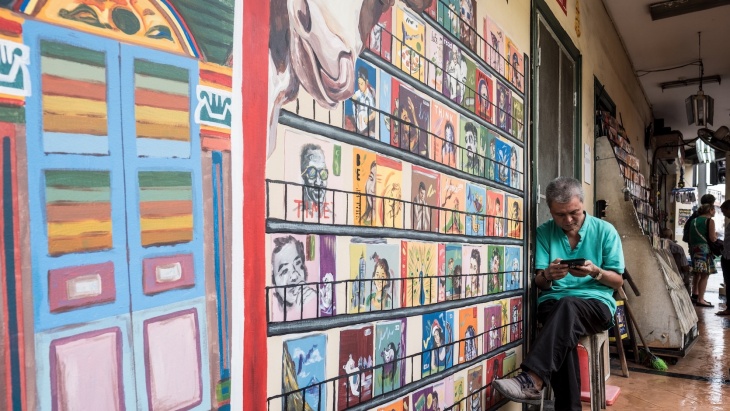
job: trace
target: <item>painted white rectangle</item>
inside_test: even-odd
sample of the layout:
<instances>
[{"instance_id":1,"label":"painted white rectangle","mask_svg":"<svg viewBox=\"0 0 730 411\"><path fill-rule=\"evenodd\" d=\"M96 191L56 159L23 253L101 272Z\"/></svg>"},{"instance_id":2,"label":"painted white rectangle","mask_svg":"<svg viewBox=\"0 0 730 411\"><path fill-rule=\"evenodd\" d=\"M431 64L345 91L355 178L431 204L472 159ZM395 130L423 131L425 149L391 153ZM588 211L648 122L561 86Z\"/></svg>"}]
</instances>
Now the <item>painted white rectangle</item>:
<instances>
[{"instance_id":1,"label":"painted white rectangle","mask_svg":"<svg viewBox=\"0 0 730 411\"><path fill-rule=\"evenodd\" d=\"M86 338L70 339L55 346L55 373L54 402L57 410L120 410L125 403L119 400L122 394L120 381L122 377L118 362L119 358L119 332L109 332Z\"/></svg>"},{"instance_id":2,"label":"painted white rectangle","mask_svg":"<svg viewBox=\"0 0 730 411\"><path fill-rule=\"evenodd\" d=\"M202 400L202 385L200 363L201 358L197 320L197 313L194 309L185 311L180 315L167 315L158 320L154 319L148 320L145 325L147 381L148 396L150 409L155 410L171 410L184 409L199 404Z\"/></svg>"},{"instance_id":3,"label":"painted white rectangle","mask_svg":"<svg viewBox=\"0 0 730 411\"><path fill-rule=\"evenodd\" d=\"M80 276L72 279L69 279L66 284L67 288L67 299L72 300L102 295L102 282L100 274L96 274L92 274Z\"/></svg>"},{"instance_id":4,"label":"painted white rectangle","mask_svg":"<svg viewBox=\"0 0 730 411\"><path fill-rule=\"evenodd\" d=\"M182 268L180 262L176 262L170 264L158 265L155 270L156 280L157 283L162 283L179 281L182 277Z\"/></svg>"}]
</instances>

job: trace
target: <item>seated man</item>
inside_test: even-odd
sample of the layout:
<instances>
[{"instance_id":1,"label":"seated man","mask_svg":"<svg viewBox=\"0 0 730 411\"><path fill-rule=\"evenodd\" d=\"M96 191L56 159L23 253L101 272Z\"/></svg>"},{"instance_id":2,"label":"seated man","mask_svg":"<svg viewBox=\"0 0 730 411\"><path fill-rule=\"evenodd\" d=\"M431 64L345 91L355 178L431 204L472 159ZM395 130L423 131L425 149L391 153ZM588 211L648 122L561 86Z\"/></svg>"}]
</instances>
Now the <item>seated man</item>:
<instances>
[{"instance_id":1,"label":"seated man","mask_svg":"<svg viewBox=\"0 0 730 411\"><path fill-rule=\"evenodd\" d=\"M536 274L534 282L541 291L538 301L537 318L544 325L534 342L531 351L527 353L521 366L522 372L514 378L498 380L494 382L496 389L510 400L531 404L539 404L544 384L550 380L555 396L555 410L581 410L580 393L580 369L577 347L579 339L584 336L602 332L611 326L616 307L612 292L623 284L624 260L620 238L615 228L609 223L586 214L584 210L584 193L580 182L574 178L560 177L549 183L546 190L546 199L552 218L537 229L535 262ZM582 265L571 265L560 263L564 259L586 259Z\"/></svg>"},{"instance_id":2,"label":"seated man","mask_svg":"<svg viewBox=\"0 0 730 411\"><path fill-rule=\"evenodd\" d=\"M692 276L687 257L683 248L673 240L673 233L671 229L666 228L661 231L661 237L667 240L668 248L674 259L677 266L685 287L689 295L691 296L691 278Z\"/></svg>"}]
</instances>

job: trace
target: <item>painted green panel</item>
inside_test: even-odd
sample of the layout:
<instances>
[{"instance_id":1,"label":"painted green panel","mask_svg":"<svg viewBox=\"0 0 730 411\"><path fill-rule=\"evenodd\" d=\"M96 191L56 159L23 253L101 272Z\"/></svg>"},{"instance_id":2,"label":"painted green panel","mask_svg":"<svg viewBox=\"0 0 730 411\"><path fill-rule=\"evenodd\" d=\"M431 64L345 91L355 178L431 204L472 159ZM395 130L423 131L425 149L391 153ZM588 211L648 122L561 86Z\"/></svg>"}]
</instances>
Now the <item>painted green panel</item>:
<instances>
[{"instance_id":1,"label":"painted green panel","mask_svg":"<svg viewBox=\"0 0 730 411\"><path fill-rule=\"evenodd\" d=\"M106 83L106 69L102 67L55 58L47 57L41 57L41 70L43 74L48 74L69 79L89 82Z\"/></svg>"},{"instance_id":2,"label":"painted green panel","mask_svg":"<svg viewBox=\"0 0 730 411\"><path fill-rule=\"evenodd\" d=\"M203 2L199 0L176 0L175 6L182 16L208 61L217 64L224 65L232 49L233 37L234 2L230 0L211 0ZM212 21L216 26L210 26ZM228 45L222 47L219 45Z\"/></svg>"},{"instance_id":3,"label":"painted green panel","mask_svg":"<svg viewBox=\"0 0 730 411\"><path fill-rule=\"evenodd\" d=\"M188 70L183 68L141 60L134 60L134 70L136 74L171 80L179 82L183 82L187 83L189 79L189 74Z\"/></svg>"},{"instance_id":4,"label":"painted green panel","mask_svg":"<svg viewBox=\"0 0 730 411\"><path fill-rule=\"evenodd\" d=\"M62 188L46 187L46 203L65 202L73 202L77 203L90 202L110 202L110 190L101 188L97 189L91 188L80 189L74 188Z\"/></svg>"},{"instance_id":5,"label":"painted green panel","mask_svg":"<svg viewBox=\"0 0 730 411\"><path fill-rule=\"evenodd\" d=\"M73 61L80 63L93 65L102 67L106 65L105 60L105 53L97 51L61 43L45 40L41 40L41 55L47 57L53 57Z\"/></svg>"},{"instance_id":6,"label":"painted green panel","mask_svg":"<svg viewBox=\"0 0 730 411\"><path fill-rule=\"evenodd\" d=\"M14 107L0 106L0 122L15 123L25 123L25 107Z\"/></svg>"},{"instance_id":7,"label":"painted green panel","mask_svg":"<svg viewBox=\"0 0 730 411\"><path fill-rule=\"evenodd\" d=\"M137 74L135 76L135 87L158 91L185 96L189 96L189 86L187 82L183 83L183 82L169 80Z\"/></svg>"},{"instance_id":8,"label":"painted green panel","mask_svg":"<svg viewBox=\"0 0 730 411\"><path fill-rule=\"evenodd\" d=\"M171 187L192 186L192 175L188 172L139 172L138 178L140 188L161 187Z\"/></svg>"},{"instance_id":9,"label":"painted green panel","mask_svg":"<svg viewBox=\"0 0 730 411\"><path fill-rule=\"evenodd\" d=\"M110 173L107 171L95 171L73 170L45 170L46 186L59 187L96 188L110 186Z\"/></svg>"},{"instance_id":10,"label":"painted green panel","mask_svg":"<svg viewBox=\"0 0 730 411\"><path fill-rule=\"evenodd\" d=\"M174 188L168 187L163 189L157 188L151 188L141 189L139 194L140 198L139 202L160 201L192 201L192 191L190 187L176 187Z\"/></svg>"}]
</instances>

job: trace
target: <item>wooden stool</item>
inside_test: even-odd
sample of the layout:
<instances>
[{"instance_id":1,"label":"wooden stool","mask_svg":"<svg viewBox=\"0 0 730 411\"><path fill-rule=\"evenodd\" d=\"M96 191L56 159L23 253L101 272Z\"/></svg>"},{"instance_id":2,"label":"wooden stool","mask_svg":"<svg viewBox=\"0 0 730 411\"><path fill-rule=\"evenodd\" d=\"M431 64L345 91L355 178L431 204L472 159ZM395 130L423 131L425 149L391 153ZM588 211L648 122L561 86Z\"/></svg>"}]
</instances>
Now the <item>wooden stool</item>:
<instances>
[{"instance_id":1,"label":"wooden stool","mask_svg":"<svg viewBox=\"0 0 730 411\"><path fill-rule=\"evenodd\" d=\"M578 351L580 360L582 350L588 361L587 371L581 367L581 385L582 389L581 398L584 399L584 381L589 389L585 394L590 396L591 410L596 411L606 408L605 376L604 371L605 367L604 354L604 348L608 341L608 331L583 337L579 341Z\"/></svg>"}]
</instances>

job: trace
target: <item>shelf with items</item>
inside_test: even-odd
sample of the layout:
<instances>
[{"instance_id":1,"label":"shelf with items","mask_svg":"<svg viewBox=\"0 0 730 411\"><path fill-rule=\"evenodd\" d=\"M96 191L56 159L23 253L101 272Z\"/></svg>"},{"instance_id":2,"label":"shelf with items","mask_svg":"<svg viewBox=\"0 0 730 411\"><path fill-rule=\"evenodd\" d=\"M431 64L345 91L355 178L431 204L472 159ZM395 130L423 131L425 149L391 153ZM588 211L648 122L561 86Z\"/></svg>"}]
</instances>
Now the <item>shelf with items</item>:
<instances>
[{"instance_id":1,"label":"shelf with items","mask_svg":"<svg viewBox=\"0 0 730 411\"><path fill-rule=\"evenodd\" d=\"M526 294L525 192L526 128L529 88L523 76L513 77L520 85L505 77L507 58L500 73L474 54L476 43L433 26L436 22L398 2L381 18L354 65L354 96L338 103L319 105L317 99L303 91L282 107L276 128L281 143L272 149L266 175L266 250L271 255L266 268L273 273L265 285L269 347L283 348L282 388L269 391L269 408L370 410L391 403L422 404L452 379L460 398L439 393L444 409L456 400L480 409L501 405L488 381L516 370L522 339L522 302ZM378 333L395 324L401 327L390 348ZM307 365L305 353L327 353L327 365ZM444 365L441 355L450 350L454 362ZM427 52L442 49L439 59ZM429 44L428 33L441 40ZM488 403L482 408L482 393Z\"/></svg>"},{"instance_id":2,"label":"shelf with items","mask_svg":"<svg viewBox=\"0 0 730 411\"><path fill-rule=\"evenodd\" d=\"M474 59L474 53L462 44L460 40L438 25L432 26L433 19L422 20L420 16L398 8L396 23L397 30L392 27L391 17L382 18L377 27L378 34L369 36L366 42L366 48L361 57L404 81L413 80L426 86L426 93L438 94L438 99L445 99L448 104L456 103L456 111L465 111L519 141L524 141L525 95L526 84L522 81L519 89L502 73L498 73L478 58ZM517 59L525 62L529 58L520 54ZM387 66L398 69L398 73L387 70Z\"/></svg>"},{"instance_id":3,"label":"shelf with items","mask_svg":"<svg viewBox=\"0 0 730 411\"><path fill-rule=\"evenodd\" d=\"M607 112L597 112L596 117L596 126L598 135L606 135L619 166L619 170L624 182L625 195L631 200L638 220L644 234L652 236L658 233L659 228L655 208L651 203L652 197L652 190L647 185L646 177L640 172L640 161L635 154L634 148L631 144L622 125Z\"/></svg>"},{"instance_id":4,"label":"shelf with items","mask_svg":"<svg viewBox=\"0 0 730 411\"><path fill-rule=\"evenodd\" d=\"M508 37L497 23L487 16L484 21L484 35L480 34L477 28L476 13L471 13L468 7L450 7L455 2L447 0L434 0L433 5L421 13L423 17L444 36L463 46L463 51L469 55L474 61L491 74L502 78L520 95L524 96L524 87L525 81L524 72L526 56L522 54L513 40ZM467 6L471 3L467 0Z\"/></svg>"}]
</instances>

